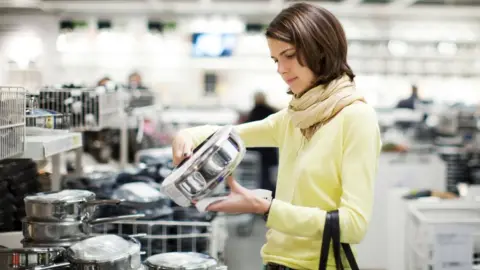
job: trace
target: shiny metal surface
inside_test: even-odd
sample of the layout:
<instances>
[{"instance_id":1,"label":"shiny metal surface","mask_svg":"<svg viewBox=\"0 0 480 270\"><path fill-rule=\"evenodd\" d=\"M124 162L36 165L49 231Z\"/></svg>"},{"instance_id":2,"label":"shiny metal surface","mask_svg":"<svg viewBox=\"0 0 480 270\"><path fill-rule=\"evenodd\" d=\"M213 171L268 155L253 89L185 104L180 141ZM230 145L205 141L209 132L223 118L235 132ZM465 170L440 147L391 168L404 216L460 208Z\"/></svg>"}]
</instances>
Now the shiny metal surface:
<instances>
[{"instance_id":1,"label":"shiny metal surface","mask_svg":"<svg viewBox=\"0 0 480 270\"><path fill-rule=\"evenodd\" d=\"M53 222L43 222L30 220L26 218L22 220L22 228L24 239L29 242L45 242L74 241L87 238L91 233L91 225L106 223L122 220L133 220L144 217L144 214L132 214L134 215L129 215L105 218L100 218L87 221L75 221Z\"/></svg>"},{"instance_id":2,"label":"shiny metal surface","mask_svg":"<svg viewBox=\"0 0 480 270\"><path fill-rule=\"evenodd\" d=\"M191 202L200 200L208 196L226 177L232 173L244 157L246 150L242 141L231 126L226 126L221 128L213 134L194 150L193 156L183 162L166 178L162 184L162 191L178 204L185 207L191 205Z\"/></svg>"},{"instance_id":3,"label":"shiny metal surface","mask_svg":"<svg viewBox=\"0 0 480 270\"><path fill-rule=\"evenodd\" d=\"M62 259L65 255L65 248L36 248L5 249L0 249L0 269L5 270L9 270L38 269L41 267L45 267L49 266L54 265L57 260Z\"/></svg>"},{"instance_id":4,"label":"shiny metal surface","mask_svg":"<svg viewBox=\"0 0 480 270\"><path fill-rule=\"evenodd\" d=\"M33 241L28 239L24 239L20 242L24 248L33 247L43 248L56 247L68 248L69 247L76 243L91 237L92 236L84 238L82 238L77 240L73 240L53 241Z\"/></svg>"},{"instance_id":5,"label":"shiny metal surface","mask_svg":"<svg viewBox=\"0 0 480 270\"><path fill-rule=\"evenodd\" d=\"M96 206L101 205L113 205L121 203L121 200L95 200L96 195L92 192L84 190L64 190L56 192L39 193L24 197L26 215L29 219L43 221L78 221L91 218L96 210Z\"/></svg>"},{"instance_id":6,"label":"shiny metal surface","mask_svg":"<svg viewBox=\"0 0 480 270\"><path fill-rule=\"evenodd\" d=\"M166 253L154 255L147 258L144 264L147 270L216 270L218 267L218 262L213 258L207 255L198 253L190 252L169 252L171 253Z\"/></svg>"},{"instance_id":7,"label":"shiny metal surface","mask_svg":"<svg viewBox=\"0 0 480 270\"><path fill-rule=\"evenodd\" d=\"M132 237L122 237L114 235L105 235L101 236L93 237L80 242L70 247L67 251L67 258L70 263L70 269L75 270L137 270L142 267L140 253L140 243ZM109 247L108 241L116 247L121 246L125 246L125 249L116 248L108 253L106 252ZM84 252L90 252L90 255L85 256ZM95 253L96 256L92 256L91 252ZM87 249L94 249L92 250L85 250ZM105 252L104 255L100 253Z\"/></svg>"}]
</instances>

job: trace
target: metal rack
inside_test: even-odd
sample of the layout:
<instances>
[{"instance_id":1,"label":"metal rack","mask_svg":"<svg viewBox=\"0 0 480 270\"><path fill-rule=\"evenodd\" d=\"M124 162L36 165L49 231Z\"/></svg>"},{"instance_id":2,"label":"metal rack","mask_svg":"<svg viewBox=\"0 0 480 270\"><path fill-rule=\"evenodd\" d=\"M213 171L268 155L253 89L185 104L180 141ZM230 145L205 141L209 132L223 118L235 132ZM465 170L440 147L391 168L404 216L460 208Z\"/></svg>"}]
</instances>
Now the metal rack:
<instances>
[{"instance_id":1,"label":"metal rack","mask_svg":"<svg viewBox=\"0 0 480 270\"><path fill-rule=\"evenodd\" d=\"M160 253L180 251L179 252L191 251L194 252L207 253L211 256L221 261L224 252L223 248L226 237L225 230L222 229L223 217L216 217L213 221L209 222L177 221L158 220L156 221L143 221L139 220L133 221L120 221L114 222L116 228L112 231L109 227L112 224L98 225L95 235L111 233L121 235L126 232L134 234L145 234L139 239L145 252L146 257ZM194 228L200 229L201 233L193 233L189 232ZM200 247L206 243L206 250ZM174 233L171 232L174 228Z\"/></svg>"},{"instance_id":2,"label":"metal rack","mask_svg":"<svg viewBox=\"0 0 480 270\"><path fill-rule=\"evenodd\" d=\"M17 156L22 154L25 148L24 142L25 138L25 124L26 90L21 87L0 87L0 160Z\"/></svg>"},{"instance_id":3,"label":"metal rack","mask_svg":"<svg viewBox=\"0 0 480 270\"><path fill-rule=\"evenodd\" d=\"M406 229L407 265L406 269L413 270L427 270L448 269L444 266L456 266L456 269L474 269L474 264L477 268L480 262L474 255L479 252L480 238L480 201L459 201L419 202L410 204L408 209Z\"/></svg>"},{"instance_id":4,"label":"metal rack","mask_svg":"<svg viewBox=\"0 0 480 270\"><path fill-rule=\"evenodd\" d=\"M71 129L75 131L98 131L110 127L110 123L118 117L119 109L119 97L118 92L102 92L95 88L73 89L60 89L44 88L39 91L38 100L38 104L39 108L52 110L62 114L70 114L70 121Z\"/></svg>"}]
</instances>

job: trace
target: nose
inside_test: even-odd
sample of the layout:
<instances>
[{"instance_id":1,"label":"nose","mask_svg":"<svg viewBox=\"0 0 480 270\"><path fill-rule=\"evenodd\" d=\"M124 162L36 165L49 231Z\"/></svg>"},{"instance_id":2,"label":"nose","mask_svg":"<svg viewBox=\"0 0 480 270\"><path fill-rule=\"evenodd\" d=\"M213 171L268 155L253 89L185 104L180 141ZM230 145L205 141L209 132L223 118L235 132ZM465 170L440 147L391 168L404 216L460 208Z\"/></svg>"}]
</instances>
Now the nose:
<instances>
[{"instance_id":1,"label":"nose","mask_svg":"<svg viewBox=\"0 0 480 270\"><path fill-rule=\"evenodd\" d=\"M277 64L277 72L281 75L287 73L289 69L288 65L284 62L279 61Z\"/></svg>"}]
</instances>

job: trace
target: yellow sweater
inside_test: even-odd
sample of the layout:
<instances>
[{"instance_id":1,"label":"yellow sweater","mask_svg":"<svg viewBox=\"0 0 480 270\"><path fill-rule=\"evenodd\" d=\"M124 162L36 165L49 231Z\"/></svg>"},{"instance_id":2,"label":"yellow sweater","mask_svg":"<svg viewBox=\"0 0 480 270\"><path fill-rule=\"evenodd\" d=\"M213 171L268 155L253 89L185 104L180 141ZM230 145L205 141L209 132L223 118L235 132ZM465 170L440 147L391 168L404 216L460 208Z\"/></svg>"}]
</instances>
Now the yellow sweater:
<instances>
[{"instance_id":1,"label":"yellow sweater","mask_svg":"<svg viewBox=\"0 0 480 270\"><path fill-rule=\"evenodd\" d=\"M294 127L286 109L268 117L264 120L235 126L247 147L279 147L279 167L276 191L276 198L272 203L267 223L268 231L266 237L266 242L261 251L264 263L271 262L281 264L294 269L318 270L322 234L327 211L340 209L341 242L354 244L359 243L366 233L371 214L374 194L374 183L381 146L381 142L376 113L372 107L364 103L355 103L343 109L334 119L317 131L309 142L305 139L298 128ZM195 145L199 144L218 128L214 126L202 126L188 129L182 131L194 138ZM328 269L334 269L335 264L332 251L329 255ZM342 253L343 264L346 268L348 264Z\"/></svg>"}]
</instances>

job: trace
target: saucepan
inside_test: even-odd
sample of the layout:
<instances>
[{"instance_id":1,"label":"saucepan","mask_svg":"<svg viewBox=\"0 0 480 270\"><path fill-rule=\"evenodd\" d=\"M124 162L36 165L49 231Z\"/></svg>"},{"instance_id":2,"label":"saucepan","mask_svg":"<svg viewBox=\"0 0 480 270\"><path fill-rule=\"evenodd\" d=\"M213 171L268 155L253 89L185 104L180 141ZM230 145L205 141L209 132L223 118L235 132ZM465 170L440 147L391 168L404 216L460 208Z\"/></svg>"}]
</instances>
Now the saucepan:
<instances>
[{"instance_id":1,"label":"saucepan","mask_svg":"<svg viewBox=\"0 0 480 270\"><path fill-rule=\"evenodd\" d=\"M28 242L49 242L47 243L66 241L79 240L87 238L92 232L92 225L107 223L122 220L133 220L144 217L144 214L131 214L133 215L128 215L104 218L99 218L91 220L77 221L47 222L32 221L32 220L25 218L22 221L22 226L24 239Z\"/></svg>"},{"instance_id":2,"label":"saucepan","mask_svg":"<svg viewBox=\"0 0 480 270\"><path fill-rule=\"evenodd\" d=\"M63 262L37 268L33 270L63 270L67 265L69 270L138 270L143 269L140 257L140 243L132 236L102 235L89 238L79 242L66 249Z\"/></svg>"},{"instance_id":3,"label":"saucepan","mask_svg":"<svg viewBox=\"0 0 480 270\"><path fill-rule=\"evenodd\" d=\"M96 200L95 193L85 190L76 190L72 189L53 192L39 193L24 197L26 215L30 220L53 221L79 221L92 218L96 209L97 205L119 204L122 200Z\"/></svg>"},{"instance_id":4,"label":"saucepan","mask_svg":"<svg viewBox=\"0 0 480 270\"><path fill-rule=\"evenodd\" d=\"M174 202L183 207L189 207L194 201L198 201L209 196L215 189L227 176L231 174L240 163L244 156L246 151L244 144L232 126L225 126L218 130L204 141L204 142L194 149L192 156L179 164L173 171L162 183L162 192L170 197Z\"/></svg>"}]
</instances>

